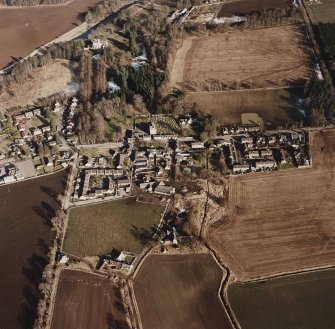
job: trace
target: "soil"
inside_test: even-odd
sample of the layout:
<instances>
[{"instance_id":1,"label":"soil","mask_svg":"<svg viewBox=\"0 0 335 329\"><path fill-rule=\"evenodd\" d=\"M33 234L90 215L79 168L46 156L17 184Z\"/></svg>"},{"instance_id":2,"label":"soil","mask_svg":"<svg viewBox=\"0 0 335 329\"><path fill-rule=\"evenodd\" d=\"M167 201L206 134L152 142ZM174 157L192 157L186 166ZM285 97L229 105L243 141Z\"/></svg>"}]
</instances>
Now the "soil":
<instances>
[{"instance_id":1,"label":"soil","mask_svg":"<svg viewBox=\"0 0 335 329\"><path fill-rule=\"evenodd\" d=\"M291 25L257 30L251 30L226 34L221 33L203 37L186 37L176 53L170 79L171 85L187 88L194 91L208 90L215 87L219 88L220 84L230 85L236 83L240 84L248 82L258 87L302 85L304 81L310 78L313 73L309 66L311 52L307 46L302 31L300 27Z\"/></svg>"},{"instance_id":2,"label":"soil","mask_svg":"<svg viewBox=\"0 0 335 329\"><path fill-rule=\"evenodd\" d=\"M260 12L265 9L283 8L292 7L292 0L243 0L241 1L236 1L224 4L222 6L218 14L219 18L223 17L242 16L256 12Z\"/></svg>"},{"instance_id":3,"label":"soil","mask_svg":"<svg viewBox=\"0 0 335 329\"><path fill-rule=\"evenodd\" d=\"M32 104L37 100L57 93L64 93L71 82L72 74L69 65L69 61L65 60L58 60L54 62L37 69L33 71L28 79L21 85L14 84L11 89L14 93L4 92L0 95L0 111L14 107Z\"/></svg>"},{"instance_id":4,"label":"soil","mask_svg":"<svg viewBox=\"0 0 335 329\"><path fill-rule=\"evenodd\" d=\"M0 277L0 328L15 329L30 328L34 317L35 309L38 298L37 288L41 278L41 272L48 261L47 257L48 245L52 237L51 226L47 224L55 214L59 207L56 199L59 193L63 193L66 183L66 172L62 171L55 174L18 183L6 185L0 188L0 239L2 247L0 251L2 266Z\"/></svg>"},{"instance_id":5,"label":"soil","mask_svg":"<svg viewBox=\"0 0 335 329\"><path fill-rule=\"evenodd\" d=\"M99 0L74 0L67 5L38 7L0 8L0 68L3 67L19 57L24 57L34 50L79 25L84 22L83 21L88 8L93 7L99 3Z\"/></svg>"},{"instance_id":6,"label":"soil","mask_svg":"<svg viewBox=\"0 0 335 329\"><path fill-rule=\"evenodd\" d=\"M335 270L325 270L315 272L289 276L263 281L251 283L234 283L228 287L228 296L229 302L243 329L281 329L285 328L296 329L313 329L317 328L328 329L334 328L334 324L335 318L332 306L335 302L335 295L329 292L335 289Z\"/></svg>"},{"instance_id":7,"label":"soil","mask_svg":"<svg viewBox=\"0 0 335 329\"><path fill-rule=\"evenodd\" d=\"M147 257L136 275L134 283L134 290L143 327L143 329L151 329L155 328L168 329L174 328L211 329L228 329L233 328L218 296L221 281L223 274L222 270L210 254L194 254L190 255L151 255Z\"/></svg>"},{"instance_id":8,"label":"soil","mask_svg":"<svg viewBox=\"0 0 335 329\"><path fill-rule=\"evenodd\" d=\"M122 300L120 290L109 278L79 271L71 270L64 270L61 274L59 280L51 329L71 329L75 328L86 329L108 329L113 328L128 329L125 314L125 309Z\"/></svg>"}]
</instances>

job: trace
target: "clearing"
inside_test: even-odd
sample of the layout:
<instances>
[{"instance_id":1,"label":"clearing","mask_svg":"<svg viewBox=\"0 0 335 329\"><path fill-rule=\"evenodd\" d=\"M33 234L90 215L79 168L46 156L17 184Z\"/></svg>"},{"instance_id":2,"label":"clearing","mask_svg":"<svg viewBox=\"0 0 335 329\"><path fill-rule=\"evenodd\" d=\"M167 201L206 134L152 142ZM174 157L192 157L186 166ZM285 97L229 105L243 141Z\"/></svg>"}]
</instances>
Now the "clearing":
<instances>
[{"instance_id":1,"label":"clearing","mask_svg":"<svg viewBox=\"0 0 335 329\"><path fill-rule=\"evenodd\" d=\"M65 60L56 60L56 61L34 70L29 78L22 84L12 84L12 92L3 92L0 96L0 111L4 112L4 110L14 107L32 104L37 100L60 92L64 93L71 83L72 79L72 72L69 65L69 61Z\"/></svg>"},{"instance_id":2,"label":"clearing","mask_svg":"<svg viewBox=\"0 0 335 329\"><path fill-rule=\"evenodd\" d=\"M210 36L198 37L191 36L184 39L175 56L175 60L170 75L171 86L187 87L194 91L213 91L213 88L223 90L220 84L229 85L248 83L258 87L302 85L304 81L310 78L313 73L309 66L311 54L300 26L291 25L257 30L251 30L226 34L214 34Z\"/></svg>"},{"instance_id":3,"label":"clearing","mask_svg":"<svg viewBox=\"0 0 335 329\"><path fill-rule=\"evenodd\" d=\"M235 1L223 4L217 16L219 18L223 17L242 16L255 12L260 12L265 9L283 8L292 7L292 0L270 0L272 1L266 0L243 0L241 1Z\"/></svg>"},{"instance_id":4,"label":"clearing","mask_svg":"<svg viewBox=\"0 0 335 329\"><path fill-rule=\"evenodd\" d=\"M312 163L316 169L322 169L325 171L329 171L331 175L334 173L335 163L335 130L333 129L331 130L325 130L317 132L313 132L310 139L311 141Z\"/></svg>"},{"instance_id":5,"label":"clearing","mask_svg":"<svg viewBox=\"0 0 335 329\"><path fill-rule=\"evenodd\" d=\"M228 291L228 300L240 324L243 329L281 329L285 328L296 329L313 329L317 328L328 329L334 328L334 324L335 318L332 305L335 303L335 296L330 292L335 290L335 270L326 270L308 273L283 277L260 282L248 283L234 283L229 286Z\"/></svg>"},{"instance_id":6,"label":"clearing","mask_svg":"<svg viewBox=\"0 0 335 329\"><path fill-rule=\"evenodd\" d=\"M0 69L19 57L25 57L37 48L49 42L65 33L83 23L84 18L88 8L96 6L101 1L97 0L74 0L65 5L53 6L25 7L16 7L0 8Z\"/></svg>"},{"instance_id":7,"label":"clearing","mask_svg":"<svg viewBox=\"0 0 335 329\"><path fill-rule=\"evenodd\" d=\"M0 239L1 243L0 256L3 263L0 276L0 328L13 329L31 328L35 315L38 291L38 285L41 279L41 273L48 260L48 248L52 235L51 228L47 224L54 216L60 205L56 201L58 194L63 193L66 183L66 170L54 174L0 187Z\"/></svg>"},{"instance_id":8,"label":"clearing","mask_svg":"<svg viewBox=\"0 0 335 329\"><path fill-rule=\"evenodd\" d=\"M162 206L158 205L136 202L136 197L129 198L74 208L70 209L68 225L65 238L63 250L66 253L81 257L107 254L111 252L113 248L128 251L135 253L140 253L153 235L160 220L164 210Z\"/></svg>"},{"instance_id":9,"label":"clearing","mask_svg":"<svg viewBox=\"0 0 335 329\"><path fill-rule=\"evenodd\" d=\"M210 92L188 93L185 102L190 103L196 103L200 111L204 113L209 113L216 117L222 124L229 123L241 123L241 114L250 112L258 114L264 121L266 127L270 128L274 128L303 119L302 115L297 109L298 100L302 98L303 90L300 88L291 88L289 89L246 90L223 92Z\"/></svg>"},{"instance_id":10,"label":"clearing","mask_svg":"<svg viewBox=\"0 0 335 329\"><path fill-rule=\"evenodd\" d=\"M221 280L224 274L222 270L210 254L194 254L192 255L151 255L146 258L135 277L134 286L134 291L138 306L142 324L144 329L151 329L155 328L166 329L176 328L209 329L229 329L233 328L218 296Z\"/></svg>"},{"instance_id":11,"label":"clearing","mask_svg":"<svg viewBox=\"0 0 335 329\"><path fill-rule=\"evenodd\" d=\"M313 4L309 6L312 11L313 15L316 20L317 21L321 23L335 23L335 4L333 0L323 0L318 3Z\"/></svg>"},{"instance_id":12,"label":"clearing","mask_svg":"<svg viewBox=\"0 0 335 329\"><path fill-rule=\"evenodd\" d=\"M86 329L105 329L114 328L127 329L129 328L126 321L125 312L119 288L108 278L88 273L71 270L63 270L60 275L54 309L51 329L71 329L75 328Z\"/></svg>"}]
</instances>

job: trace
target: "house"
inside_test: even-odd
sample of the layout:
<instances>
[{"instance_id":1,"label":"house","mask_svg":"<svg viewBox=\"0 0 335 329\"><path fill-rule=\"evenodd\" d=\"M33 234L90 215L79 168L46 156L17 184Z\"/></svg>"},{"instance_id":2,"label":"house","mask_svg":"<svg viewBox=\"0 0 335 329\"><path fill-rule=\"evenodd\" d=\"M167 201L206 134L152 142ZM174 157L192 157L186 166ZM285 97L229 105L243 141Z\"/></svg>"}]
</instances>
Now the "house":
<instances>
[{"instance_id":1,"label":"house","mask_svg":"<svg viewBox=\"0 0 335 329\"><path fill-rule=\"evenodd\" d=\"M204 149L205 147L203 142L192 142L191 144L191 148L194 149Z\"/></svg>"},{"instance_id":2,"label":"house","mask_svg":"<svg viewBox=\"0 0 335 329\"><path fill-rule=\"evenodd\" d=\"M165 185L163 182L161 182L156 186L155 191L155 193L167 195L171 195L175 193L175 189L174 187Z\"/></svg>"},{"instance_id":3,"label":"house","mask_svg":"<svg viewBox=\"0 0 335 329\"><path fill-rule=\"evenodd\" d=\"M273 153L271 149L267 149L265 150L261 150L261 157L272 157Z\"/></svg>"},{"instance_id":4,"label":"house","mask_svg":"<svg viewBox=\"0 0 335 329\"><path fill-rule=\"evenodd\" d=\"M253 143L253 138L251 137L242 137L241 140L241 144L248 144L252 145Z\"/></svg>"},{"instance_id":5,"label":"house","mask_svg":"<svg viewBox=\"0 0 335 329\"><path fill-rule=\"evenodd\" d=\"M245 164L241 165L237 165L233 166L233 173L237 173L241 172L244 173L250 170L250 168L248 164Z\"/></svg>"},{"instance_id":6,"label":"house","mask_svg":"<svg viewBox=\"0 0 335 329\"><path fill-rule=\"evenodd\" d=\"M265 161L263 162L256 162L256 169L274 168L275 166L275 162L273 161Z\"/></svg>"}]
</instances>

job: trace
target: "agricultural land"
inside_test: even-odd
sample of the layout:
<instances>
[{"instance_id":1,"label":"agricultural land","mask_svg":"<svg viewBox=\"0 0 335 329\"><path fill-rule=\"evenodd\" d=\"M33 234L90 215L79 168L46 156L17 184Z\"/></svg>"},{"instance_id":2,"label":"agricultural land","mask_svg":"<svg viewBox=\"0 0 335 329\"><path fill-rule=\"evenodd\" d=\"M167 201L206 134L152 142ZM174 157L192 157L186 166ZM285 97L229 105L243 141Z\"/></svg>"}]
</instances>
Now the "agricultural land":
<instances>
[{"instance_id":1,"label":"agricultural land","mask_svg":"<svg viewBox=\"0 0 335 329\"><path fill-rule=\"evenodd\" d=\"M229 208L226 217L217 222L210 228L208 237L222 258L229 266L239 279L248 279L272 275L277 273L295 271L305 268L332 265L335 251L335 245L334 241L335 229L333 221L335 208L334 203L335 191L333 187L333 168L328 167L323 170L310 169L306 170L292 170L283 172L249 176L230 177L229 198ZM333 141L334 131L320 133L312 138L313 152L317 168L326 163L325 157L333 159ZM323 139L323 135L331 135ZM318 141L320 135L322 139Z\"/></svg>"},{"instance_id":2,"label":"agricultural land","mask_svg":"<svg viewBox=\"0 0 335 329\"><path fill-rule=\"evenodd\" d=\"M89 7L96 5L100 1L94 0L75 0L66 5L17 8L13 7L4 8L0 8L0 38L1 42L0 47L0 68L4 67L15 59L26 56L34 50L60 36L66 32L83 23L83 19Z\"/></svg>"},{"instance_id":3,"label":"agricultural land","mask_svg":"<svg viewBox=\"0 0 335 329\"><path fill-rule=\"evenodd\" d=\"M230 305L239 321L242 329L252 329L256 328L260 329L305 328L318 328L329 329L333 328L335 318L331 306L335 302L334 295L328 292L335 290L335 274L333 269L331 270L317 271L309 273L288 276L262 281L247 283L232 283L228 289L228 297Z\"/></svg>"},{"instance_id":4,"label":"agricultural land","mask_svg":"<svg viewBox=\"0 0 335 329\"><path fill-rule=\"evenodd\" d=\"M141 317L141 321L144 329L159 328L165 329L172 328L189 328L228 329L233 328L218 295L218 291L222 278L224 274L222 270L210 254L195 254L193 255L152 255L147 258L139 270L135 277L134 284L134 290L136 299Z\"/></svg>"},{"instance_id":5,"label":"agricultural land","mask_svg":"<svg viewBox=\"0 0 335 329\"><path fill-rule=\"evenodd\" d=\"M333 1L331 0L322 0L309 5L314 17L318 22L323 23L335 23L335 5Z\"/></svg>"},{"instance_id":6,"label":"agricultural land","mask_svg":"<svg viewBox=\"0 0 335 329\"><path fill-rule=\"evenodd\" d=\"M105 329L114 328L125 329L129 328L126 319L120 289L111 279L101 276L73 270L63 270L60 275L55 303L51 328L54 329L70 329L74 328L89 329L93 328L100 329Z\"/></svg>"},{"instance_id":7,"label":"agricultural land","mask_svg":"<svg viewBox=\"0 0 335 329\"><path fill-rule=\"evenodd\" d=\"M309 66L311 52L307 46L304 34L300 26L291 26L274 27L265 29L244 31L240 33L219 34L203 37L196 37L192 36L184 39L181 47L177 52L171 74L170 81L173 86L188 87L196 91L200 86L226 84L234 82L240 83L247 82L251 83L258 87L278 86L300 84L312 76Z\"/></svg>"},{"instance_id":8,"label":"agricultural land","mask_svg":"<svg viewBox=\"0 0 335 329\"><path fill-rule=\"evenodd\" d=\"M191 104L196 103L200 112L212 114L222 123L226 123L237 124L241 122L241 114L248 112L257 113L264 121L265 127L272 128L276 128L287 124L291 124L304 118L303 114L297 109L297 105L303 96L301 88L291 88L287 89L275 89L253 90L247 90L220 92L195 92L188 93L185 102Z\"/></svg>"},{"instance_id":9,"label":"agricultural land","mask_svg":"<svg viewBox=\"0 0 335 329\"><path fill-rule=\"evenodd\" d=\"M154 233L162 215L164 207L158 205L136 202L136 197L127 198L127 199L101 203L96 205L91 205L75 208L70 210L68 226L63 248L64 252L80 257L100 255L111 252L113 248L120 250L130 251L134 253L140 253L145 245L150 239Z\"/></svg>"},{"instance_id":10,"label":"agricultural land","mask_svg":"<svg viewBox=\"0 0 335 329\"><path fill-rule=\"evenodd\" d=\"M48 262L48 246L52 237L50 221L55 215L59 207L57 200L58 195L64 191L66 180L66 172L62 171L55 174L6 186L0 187L0 202L1 208L0 215L1 249L0 253L2 261L6 264L2 269L0 276L0 286L1 290L0 303L0 328L17 329L30 327L34 320L38 298L38 286L41 280L43 268Z\"/></svg>"}]
</instances>

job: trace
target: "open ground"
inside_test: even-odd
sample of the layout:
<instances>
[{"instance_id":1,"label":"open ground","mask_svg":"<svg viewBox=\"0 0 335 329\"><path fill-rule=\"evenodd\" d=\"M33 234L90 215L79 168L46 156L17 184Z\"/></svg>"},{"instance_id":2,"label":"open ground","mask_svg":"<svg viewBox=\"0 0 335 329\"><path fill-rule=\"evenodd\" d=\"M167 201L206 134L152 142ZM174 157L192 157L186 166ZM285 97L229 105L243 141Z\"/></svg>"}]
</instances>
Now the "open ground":
<instances>
[{"instance_id":1,"label":"open ground","mask_svg":"<svg viewBox=\"0 0 335 329\"><path fill-rule=\"evenodd\" d=\"M240 280L246 280L310 268L333 265L335 253L335 224L334 220L335 212L334 168L318 164L316 169L295 169L286 171L239 176L230 178L229 191L229 204L226 217L221 219L210 227L207 237L210 242L220 257L231 269L234 275ZM334 131L321 133L331 135L320 142L317 135L312 136L312 160L323 163L324 159L320 154L327 152L326 159L333 158L334 152L330 157L329 150L334 148ZM322 144L322 149L316 149ZM319 141L313 141L314 137Z\"/></svg>"},{"instance_id":2,"label":"open ground","mask_svg":"<svg viewBox=\"0 0 335 329\"><path fill-rule=\"evenodd\" d=\"M11 91L3 91L0 95L0 112L13 107L22 106L34 103L37 99L49 96L61 92L65 92L72 80L72 73L69 65L69 61L63 60L58 60L35 70L31 74L23 84L18 85L16 84L12 86Z\"/></svg>"},{"instance_id":3,"label":"open ground","mask_svg":"<svg viewBox=\"0 0 335 329\"><path fill-rule=\"evenodd\" d=\"M194 254L192 255L151 255L147 257L135 277L134 282L134 290L140 314L143 329L161 328L162 329L181 328L204 329L228 329L232 328L225 310L220 301L218 295L221 280L224 274L219 266L210 254Z\"/></svg>"},{"instance_id":4,"label":"open ground","mask_svg":"<svg viewBox=\"0 0 335 329\"><path fill-rule=\"evenodd\" d=\"M88 8L96 5L101 1L97 0L72 0L68 5L31 7L0 8L0 69L12 61L15 58L24 57L37 48L60 36L66 32L83 23L84 18Z\"/></svg>"},{"instance_id":5,"label":"open ground","mask_svg":"<svg viewBox=\"0 0 335 329\"><path fill-rule=\"evenodd\" d=\"M121 295L118 287L108 278L74 270L64 270L61 274L59 280L51 328L54 329L71 329L75 328L86 329L107 329L114 328L127 329L128 327L125 316L124 306L122 302Z\"/></svg>"},{"instance_id":6,"label":"open ground","mask_svg":"<svg viewBox=\"0 0 335 329\"><path fill-rule=\"evenodd\" d=\"M335 288L335 271L334 269L289 276L251 283L234 283L229 286L228 291L228 296L229 302L240 324L243 329L281 329L285 328L296 329L313 329L317 328L328 329L334 328L335 317L332 306L335 302L335 296L332 292Z\"/></svg>"},{"instance_id":7,"label":"open ground","mask_svg":"<svg viewBox=\"0 0 335 329\"><path fill-rule=\"evenodd\" d=\"M312 11L313 15L314 16L316 21L323 23L335 23L335 4L333 0L323 0L318 3L309 6Z\"/></svg>"},{"instance_id":8,"label":"open ground","mask_svg":"<svg viewBox=\"0 0 335 329\"><path fill-rule=\"evenodd\" d=\"M241 1L236 1L225 3L222 6L218 14L218 18L225 17L231 17L235 15L239 16L243 16L250 13L255 12L260 12L266 9L281 8L286 8L292 6L292 1L288 0L270 0L272 1L266 0L243 0Z\"/></svg>"},{"instance_id":9,"label":"open ground","mask_svg":"<svg viewBox=\"0 0 335 329\"><path fill-rule=\"evenodd\" d=\"M136 202L136 197L107 202L70 209L68 227L66 233L63 250L67 253L80 257L102 255L111 252L113 248L120 250L130 251L136 253L140 253L145 245L150 239L154 233L162 215L164 208L158 205Z\"/></svg>"},{"instance_id":10,"label":"open ground","mask_svg":"<svg viewBox=\"0 0 335 329\"><path fill-rule=\"evenodd\" d=\"M197 89L200 85L238 82L236 83L249 82L259 87L289 85L297 84L301 85L303 81L310 78L312 74L309 64L311 55L300 26L291 25L257 30L251 30L226 34L215 34L210 36L196 37L188 37L184 39L181 47L177 51L170 76L170 81L173 86L182 86Z\"/></svg>"},{"instance_id":11,"label":"open ground","mask_svg":"<svg viewBox=\"0 0 335 329\"><path fill-rule=\"evenodd\" d=\"M0 328L13 329L29 328L35 316L35 309L38 298L37 288L41 278L41 272L48 261L47 257L48 245L52 236L50 227L46 224L55 214L59 206L56 200L58 194L63 192L66 184L66 172L64 171L55 174L22 182L0 187L0 239L1 243L0 254L2 265L0 277Z\"/></svg>"},{"instance_id":12,"label":"open ground","mask_svg":"<svg viewBox=\"0 0 335 329\"><path fill-rule=\"evenodd\" d=\"M302 98L303 89L297 88L291 88L289 89L275 89L253 90L246 90L226 92L189 93L185 99L186 103L196 103L200 111L205 113L209 113L215 116L222 124L229 123L234 123L236 124L241 122L241 114L249 112L257 113L264 121L266 127L273 128L283 126L287 123L289 124L295 121L304 119L302 115L297 109L297 101Z\"/></svg>"}]
</instances>

